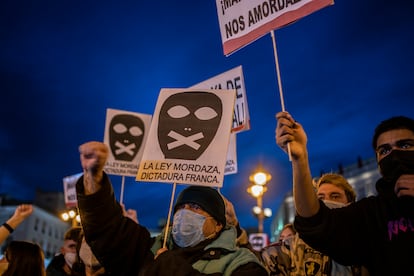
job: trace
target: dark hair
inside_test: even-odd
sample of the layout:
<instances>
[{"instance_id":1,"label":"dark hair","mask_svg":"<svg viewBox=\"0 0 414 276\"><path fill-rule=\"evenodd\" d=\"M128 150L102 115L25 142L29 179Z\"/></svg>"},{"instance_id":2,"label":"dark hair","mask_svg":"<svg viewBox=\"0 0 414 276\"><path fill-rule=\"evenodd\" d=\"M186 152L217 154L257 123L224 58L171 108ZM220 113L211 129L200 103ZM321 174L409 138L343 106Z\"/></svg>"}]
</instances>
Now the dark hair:
<instances>
[{"instance_id":1,"label":"dark hair","mask_svg":"<svg viewBox=\"0 0 414 276\"><path fill-rule=\"evenodd\" d=\"M72 227L68 230L66 232L64 235L64 240L69 240L78 241L80 236L81 231L81 227L75 226L76 227Z\"/></svg>"},{"instance_id":2,"label":"dark hair","mask_svg":"<svg viewBox=\"0 0 414 276\"><path fill-rule=\"evenodd\" d=\"M6 276L25 276L29 275L34 276L45 276L46 274L44 264L44 255L42 250L39 245L34 243L23 241L11 241L6 250L5 254L7 259L9 263L7 270L1 275Z\"/></svg>"},{"instance_id":3,"label":"dark hair","mask_svg":"<svg viewBox=\"0 0 414 276\"><path fill-rule=\"evenodd\" d=\"M375 151L376 151L377 145L377 140L379 136L383 133L391 130L400 129L407 129L413 132L414 134L414 120L410 118L403 116L396 116L383 121L375 128L374 135L372 141L372 146L374 150Z\"/></svg>"}]
</instances>

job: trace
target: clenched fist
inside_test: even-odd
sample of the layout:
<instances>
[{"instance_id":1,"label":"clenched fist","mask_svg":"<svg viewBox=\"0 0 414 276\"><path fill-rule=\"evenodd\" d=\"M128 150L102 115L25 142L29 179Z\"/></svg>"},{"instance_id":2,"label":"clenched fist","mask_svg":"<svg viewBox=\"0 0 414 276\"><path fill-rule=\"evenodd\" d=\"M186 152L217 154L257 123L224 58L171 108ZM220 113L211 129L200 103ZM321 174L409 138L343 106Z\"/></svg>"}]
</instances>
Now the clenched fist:
<instances>
[{"instance_id":1,"label":"clenched fist","mask_svg":"<svg viewBox=\"0 0 414 276\"><path fill-rule=\"evenodd\" d=\"M103 175L103 170L108 157L108 148L103 142L92 141L82 144L79 148L81 165L83 169L84 177L84 182L85 194L91 194L96 192L100 187L100 183L102 179Z\"/></svg>"}]
</instances>

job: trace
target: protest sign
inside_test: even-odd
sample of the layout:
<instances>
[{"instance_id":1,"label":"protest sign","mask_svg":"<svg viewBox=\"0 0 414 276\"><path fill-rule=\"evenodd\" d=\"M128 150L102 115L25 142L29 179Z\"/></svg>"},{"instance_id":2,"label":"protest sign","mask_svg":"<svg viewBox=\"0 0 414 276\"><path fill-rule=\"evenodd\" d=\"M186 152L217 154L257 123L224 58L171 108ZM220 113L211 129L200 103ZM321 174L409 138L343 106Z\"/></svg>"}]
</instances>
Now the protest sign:
<instances>
[{"instance_id":1,"label":"protest sign","mask_svg":"<svg viewBox=\"0 0 414 276\"><path fill-rule=\"evenodd\" d=\"M242 67L241 65L234 68L223 73L208 79L195 85L191 86L191 88L216 89L236 90L236 99L234 107L233 117L232 132L236 133L250 129L250 118L248 108L246 92L246 88L244 80Z\"/></svg>"},{"instance_id":2,"label":"protest sign","mask_svg":"<svg viewBox=\"0 0 414 276\"><path fill-rule=\"evenodd\" d=\"M233 114L232 133L230 137L230 142L228 147L228 151L225 168L225 175L237 173L237 152L236 133L251 129L250 128L250 118L248 108L245 84L243 74L242 66L241 65L223 73L208 79L193 86L191 88L220 89L236 90L236 97Z\"/></svg>"},{"instance_id":3,"label":"protest sign","mask_svg":"<svg viewBox=\"0 0 414 276\"><path fill-rule=\"evenodd\" d=\"M333 4L334 0L254 0L244 1L238 0L234 1L228 0L216 0L216 5L224 54L229 55L244 46L254 41L273 30L284 26L327 6Z\"/></svg>"},{"instance_id":4,"label":"protest sign","mask_svg":"<svg viewBox=\"0 0 414 276\"><path fill-rule=\"evenodd\" d=\"M64 177L63 180L64 196L66 208L70 209L77 206L76 184L78 180L82 175L82 173L77 173L79 174L76 174Z\"/></svg>"},{"instance_id":5,"label":"protest sign","mask_svg":"<svg viewBox=\"0 0 414 276\"><path fill-rule=\"evenodd\" d=\"M129 176L135 177L137 173L139 163L142 157L144 145L148 135L152 116L150 115L107 108L104 138L104 143L108 146L109 150L108 159L104 169L106 173L114 175Z\"/></svg>"},{"instance_id":6,"label":"protest sign","mask_svg":"<svg viewBox=\"0 0 414 276\"><path fill-rule=\"evenodd\" d=\"M232 118L235 99L235 90L187 89L161 89L152 121L149 134L136 178L137 181L154 182L164 182L217 187L221 187L224 175L224 170L228 148L232 122Z\"/></svg>"}]
</instances>

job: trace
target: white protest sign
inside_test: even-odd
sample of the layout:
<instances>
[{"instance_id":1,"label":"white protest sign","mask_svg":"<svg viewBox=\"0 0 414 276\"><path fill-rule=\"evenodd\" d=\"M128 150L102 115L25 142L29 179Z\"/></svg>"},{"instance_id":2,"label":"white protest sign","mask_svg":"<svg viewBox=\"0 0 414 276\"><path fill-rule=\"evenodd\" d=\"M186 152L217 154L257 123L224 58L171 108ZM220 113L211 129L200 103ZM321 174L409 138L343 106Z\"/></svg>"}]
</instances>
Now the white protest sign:
<instances>
[{"instance_id":1,"label":"white protest sign","mask_svg":"<svg viewBox=\"0 0 414 276\"><path fill-rule=\"evenodd\" d=\"M107 108L104 138L104 143L108 146L109 150L108 159L104 169L106 173L114 175L129 176L135 177L138 170L138 166L143 154L143 148L149 132L152 117L151 115Z\"/></svg>"},{"instance_id":2,"label":"white protest sign","mask_svg":"<svg viewBox=\"0 0 414 276\"><path fill-rule=\"evenodd\" d=\"M333 4L334 0L254 0L244 1L216 0L216 4L224 54L229 55L240 48L252 42L273 30L284 26L327 6Z\"/></svg>"},{"instance_id":3,"label":"white protest sign","mask_svg":"<svg viewBox=\"0 0 414 276\"><path fill-rule=\"evenodd\" d=\"M82 173L78 173L73 175L67 176L63 178L63 182L64 194L65 204L67 208L72 208L77 206L76 184L78 180L82 175Z\"/></svg>"},{"instance_id":4,"label":"white protest sign","mask_svg":"<svg viewBox=\"0 0 414 276\"><path fill-rule=\"evenodd\" d=\"M236 89L236 98L233 115L232 133L230 137L230 142L228 148L227 158L225 168L225 175L237 173L237 158L236 137L236 133L250 129L250 118L248 108L245 85L242 68L242 66L238 66L221 74L199 83L191 87L192 88L219 89Z\"/></svg>"},{"instance_id":5,"label":"white protest sign","mask_svg":"<svg viewBox=\"0 0 414 276\"><path fill-rule=\"evenodd\" d=\"M216 76L192 86L190 88L217 89L225 89L229 90L236 89L236 99L234 107L233 119L232 132L239 132L250 129L250 118L248 108L245 84L243 74L242 67L241 65Z\"/></svg>"},{"instance_id":6,"label":"white protest sign","mask_svg":"<svg viewBox=\"0 0 414 276\"><path fill-rule=\"evenodd\" d=\"M235 98L235 90L187 89L161 89L152 121L149 134L136 178L137 181L178 183L203 186L222 187L224 171L230 136Z\"/></svg>"},{"instance_id":7,"label":"white protest sign","mask_svg":"<svg viewBox=\"0 0 414 276\"><path fill-rule=\"evenodd\" d=\"M236 174L238 170L237 155L236 135L236 133L231 133L230 138L226 160L224 175L232 174Z\"/></svg>"}]
</instances>

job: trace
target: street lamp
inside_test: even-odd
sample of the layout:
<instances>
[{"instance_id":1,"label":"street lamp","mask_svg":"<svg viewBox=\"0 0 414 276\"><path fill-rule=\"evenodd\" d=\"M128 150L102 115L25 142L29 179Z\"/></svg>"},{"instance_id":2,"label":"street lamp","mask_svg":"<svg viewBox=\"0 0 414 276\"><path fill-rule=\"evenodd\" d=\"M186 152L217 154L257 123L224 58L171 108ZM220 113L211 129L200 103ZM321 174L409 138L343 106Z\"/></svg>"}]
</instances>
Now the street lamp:
<instances>
[{"instance_id":1,"label":"street lamp","mask_svg":"<svg viewBox=\"0 0 414 276\"><path fill-rule=\"evenodd\" d=\"M66 211L61 214L61 218L65 221L67 221L71 220L72 226L72 227L79 226L80 222L80 215L76 212L78 211L71 209L73 210L70 210Z\"/></svg>"},{"instance_id":2,"label":"street lamp","mask_svg":"<svg viewBox=\"0 0 414 276\"><path fill-rule=\"evenodd\" d=\"M272 213L271 209L267 208L263 209L263 205L262 200L263 195L267 190L266 184L270 181L271 175L265 172L259 170L250 176L249 179L251 183L247 190L247 192L257 199L257 206L253 207L253 212L258 219L258 232L263 234L263 222L265 217L271 217Z\"/></svg>"}]
</instances>

